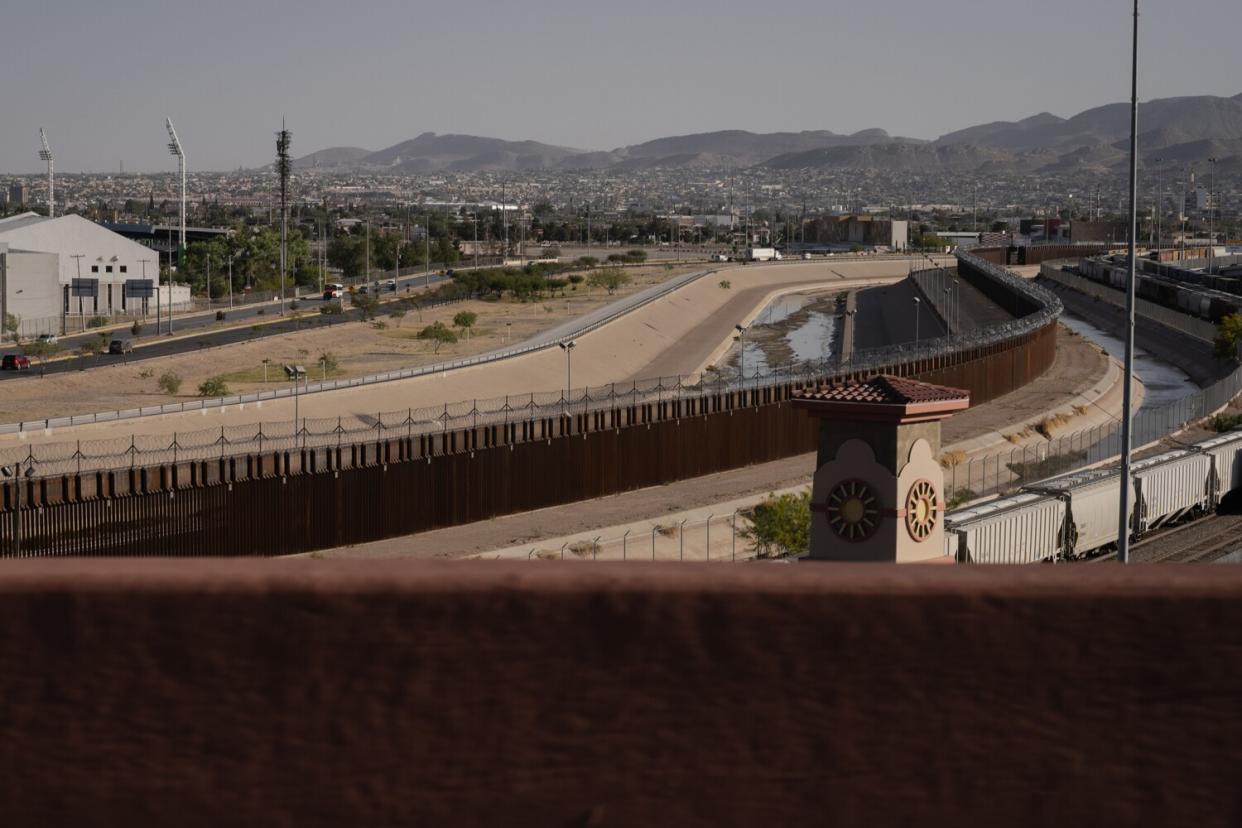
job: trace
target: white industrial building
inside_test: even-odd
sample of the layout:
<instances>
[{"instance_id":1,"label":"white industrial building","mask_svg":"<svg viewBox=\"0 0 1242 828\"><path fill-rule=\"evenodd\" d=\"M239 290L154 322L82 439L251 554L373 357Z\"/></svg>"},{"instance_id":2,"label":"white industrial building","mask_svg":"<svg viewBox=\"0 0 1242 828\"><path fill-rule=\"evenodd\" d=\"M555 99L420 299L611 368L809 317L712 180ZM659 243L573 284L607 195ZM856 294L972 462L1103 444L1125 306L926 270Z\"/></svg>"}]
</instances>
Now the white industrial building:
<instances>
[{"instance_id":1,"label":"white industrial building","mask_svg":"<svg viewBox=\"0 0 1242 828\"><path fill-rule=\"evenodd\" d=\"M10 314L20 319L19 330L24 337L83 329L88 319L99 316L110 320L155 315L157 310L184 309L190 305L189 287L159 285L159 257L156 252L75 214L49 218L31 212L0 219L0 319ZM144 298L144 286L156 291Z\"/></svg>"}]
</instances>

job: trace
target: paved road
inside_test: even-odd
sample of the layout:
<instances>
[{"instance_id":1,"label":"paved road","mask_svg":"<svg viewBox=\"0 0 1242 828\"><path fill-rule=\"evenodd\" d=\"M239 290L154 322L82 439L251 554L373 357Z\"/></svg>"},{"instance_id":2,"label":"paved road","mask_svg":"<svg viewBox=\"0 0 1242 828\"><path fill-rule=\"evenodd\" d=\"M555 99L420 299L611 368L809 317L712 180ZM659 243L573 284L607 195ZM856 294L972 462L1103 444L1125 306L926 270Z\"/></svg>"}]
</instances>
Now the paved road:
<instances>
[{"instance_id":1,"label":"paved road","mask_svg":"<svg viewBox=\"0 0 1242 828\"><path fill-rule=\"evenodd\" d=\"M134 339L127 328L111 332L112 339L134 340L136 346L131 354L54 360L41 367L34 359L31 373L42 371L49 374L88 369L98 365L123 361L130 363L292 332L311 327L358 319L361 312L345 304L346 312L334 320L318 313L324 302L320 295L298 297L298 310L304 314L300 322L292 319L275 323L268 321L279 314L279 302L255 303L230 309L222 307L229 321L252 320L262 326L239 326L211 329L217 322L214 311L172 319L172 335L156 336L154 317L143 324L148 334ZM414 296L429 286L434 287L451 280L448 276L417 274L399 278L396 291L383 288L380 299L408 295ZM98 339L98 331L62 336L59 343L64 352L74 352L89 340ZM386 316L397 306L394 302L379 305L377 316ZM0 370L0 380L16 378L20 372ZM8 346L4 353L20 352L20 348ZM200 335L188 336L195 331L201 331Z\"/></svg>"}]
</instances>

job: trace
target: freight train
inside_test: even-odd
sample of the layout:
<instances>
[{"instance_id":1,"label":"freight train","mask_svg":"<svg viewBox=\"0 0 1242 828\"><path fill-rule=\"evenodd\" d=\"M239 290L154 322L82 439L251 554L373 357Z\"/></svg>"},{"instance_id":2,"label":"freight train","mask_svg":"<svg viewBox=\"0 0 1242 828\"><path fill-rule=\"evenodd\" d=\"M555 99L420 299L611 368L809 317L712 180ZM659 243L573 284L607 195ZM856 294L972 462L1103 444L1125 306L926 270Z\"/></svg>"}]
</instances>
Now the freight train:
<instances>
[{"instance_id":1,"label":"freight train","mask_svg":"<svg viewBox=\"0 0 1242 828\"><path fill-rule=\"evenodd\" d=\"M1225 316L1242 312L1242 279L1217 275L1197 274L1203 278L1203 284L1187 284L1165 276L1139 273L1136 288L1137 295L1163 306L1184 311L1189 314L1218 324ZM1109 256L1082 260L1077 267L1065 268L1069 271L1101 284L1124 290L1128 271L1124 257Z\"/></svg>"},{"instance_id":2,"label":"freight train","mask_svg":"<svg viewBox=\"0 0 1242 828\"><path fill-rule=\"evenodd\" d=\"M1119 466L1074 472L1023 487L1017 494L946 514L944 554L966 563L1023 564L1085 558L1097 554L1116 543L1120 515ZM1130 493L1131 535L1136 538L1168 524L1212 512L1229 492L1242 487L1242 430L1234 430L1187 447L1137 461L1132 465L1133 483Z\"/></svg>"}]
</instances>

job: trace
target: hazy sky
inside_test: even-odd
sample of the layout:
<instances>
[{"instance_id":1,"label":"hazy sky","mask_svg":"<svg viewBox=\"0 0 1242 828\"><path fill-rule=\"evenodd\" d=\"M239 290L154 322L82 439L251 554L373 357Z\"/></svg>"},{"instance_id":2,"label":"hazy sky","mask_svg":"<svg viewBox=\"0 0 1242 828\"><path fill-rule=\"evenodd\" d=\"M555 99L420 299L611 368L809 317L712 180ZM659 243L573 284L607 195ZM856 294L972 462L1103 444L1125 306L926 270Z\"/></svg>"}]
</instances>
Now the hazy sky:
<instances>
[{"instance_id":1,"label":"hazy sky","mask_svg":"<svg viewBox=\"0 0 1242 828\"><path fill-rule=\"evenodd\" d=\"M342 144L379 149L426 131L457 132L605 150L665 135L736 128L758 131L824 129L845 133L875 126L922 139L991 119L1016 119L1047 110L1066 117L1086 108L1129 98L1129 0L917 0L742 2L735 0L565 0L404 2L376 0L282 2L222 0L43 0L5 4L0 62L0 172L37 172L38 127L46 127L61 171L170 170L163 116L174 117L192 169L225 169L268 162L283 112L294 135L294 155ZM1242 2L1236 0L1145 1L1141 98L1242 93Z\"/></svg>"}]
</instances>

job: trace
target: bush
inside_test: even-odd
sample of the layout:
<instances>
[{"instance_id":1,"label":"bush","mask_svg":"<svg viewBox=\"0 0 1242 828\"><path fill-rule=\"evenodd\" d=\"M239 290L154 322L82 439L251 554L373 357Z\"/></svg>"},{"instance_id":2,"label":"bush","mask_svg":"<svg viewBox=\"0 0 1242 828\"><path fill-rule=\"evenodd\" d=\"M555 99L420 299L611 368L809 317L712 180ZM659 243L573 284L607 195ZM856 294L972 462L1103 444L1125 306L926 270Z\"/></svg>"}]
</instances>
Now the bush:
<instances>
[{"instance_id":1,"label":"bush","mask_svg":"<svg viewBox=\"0 0 1242 828\"><path fill-rule=\"evenodd\" d=\"M327 351L320 354L318 358L317 363L325 373L331 373L337 371L339 367L339 361L337 356L333 352Z\"/></svg>"},{"instance_id":2,"label":"bush","mask_svg":"<svg viewBox=\"0 0 1242 828\"><path fill-rule=\"evenodd\" d=\"M1213 419L1211 425L1214 431L1220 433L1230 431L1242 425L1242 414L1237 414L1219 413Z\"/></svg>"},{"instance_id":3,"label":"bush","mask_svg":"<svg viewBox=\"0 0 1242 828\"><path fill-rule=\"evenodd\" d=\"M613 294L617 289L631 281L630 276L618 268L606 268L592 274L588 282L591 286L604 287L609 294Z\"/></svg>"},{"instance_id":4,"label":"bush","mask_svg":"<svg viewBox=\"0 0 1242 828\"><path fill-rule=\"evenodd\" d=\"M417 335L417 339L432 342L434 343L434 352L438 353L439 347L444 344L452 344L457 342L458 338L456 334L440 322L435 323L422 329Z\"/></svg>"},{"instance_id":5,"label":"bush","mask_svg":"<svg viewBox=\"0 0 1242 828\"><path fill-rule=\"evenodd\" d=\"M811 519L810 505L811 491L805 491L797 494L771 495L763 502L756 505L749 516L751 525L739 533L753 542L760 558L779 557L802 554L808 551Z\"/></svg>"},{"instance_id":6,"label":"bush","mask_svg":"<svg viewBox=\"0 0 1242 828\"><path fill-rule=\"evenodd\" d=\"M1215 342L1215 352L1218 357L1228 359L1237 357L1239 344L1242 340L1242 315L1234 313L1222 318L1218 326Z\"/></svg>"},{"instance_id":7,"label":"bush","mask_svg":"<svg viewBox=\"0 0 1242 828\"><path fill-rule=\"evenodd\" d=\"M726 290L731 289L731 281L726 279L719 282L719 287Z\"/></svg>"},{"instance_id":8,"label":"bush","mask_svg":"<svg viewBox=\"0 0 1242 828\"><path fill-rule=\"evenodd\" d=\"M90 328L99 328L107 325L109 320L105 317L101 316L93 316L88 321L87 326Z\"/></svg>"},{"instance_id":9,"label":"bush","mask_svg":"<svg viewBox=\"0 0 1242 828\"><path fill-rule=\"evenodd\" d=\"M642 263L646 261L648 257L646 251L639 249L631 249L625 255L627 260L632 263Z\"/></svg>"},{"instance_id":10,"label":"bush","mask_svg":"<svg viewBox=\"0 0 1242 828\"><path fill-rule=\"evenodd\" d=\"M222 397L228 395L229 390L223 376L216 376L208 379L201 383L198 387L198 395L204 397Z\"/></svg>"},{"instance_id":11,"label":"bush","mask_svg":"<svg viewBox=\"0 0 1242 828\"><path fill-rule=\"evenodd\" d=\"M143 329L143 326L141 322L136 319L131 326L130 331L132 336L136 338L140 335Z\"/></svg>"},{"instance_id":12,"label":"bush","mask_svg":"<svg viewBox=\"0 0 1242 828\"><path fill-rule=\"evenodd\" d=\"M226 321L226 315L223 310L217 310L215 317L216 321ZM260 309L260 313L263 311Z\"/></svg>"},{"instance_id":13,"label":"bush","mask_svg":"<svg viewBox=\"0 0 1242 828\"><path fill-rule=\"evenodd\" d=\"M300 305L299 301L297 299L293 299L290 303L290 309L295 310L299 309Z\"/></svg>"},{"instance_id":14,"label":"bush","mask_svg":"<svg viewBox=\"0 0 1242 828\"><path fill-rule=\"evenodd\" d=\"M585 277L579 274L572 274L567 277L570 284L576 287L576 286L581 284L585 281Z\"/></svg>"},{"instance_id":15,"label":"bush","mask_svg":"<svg viewBox=\"0 0 1242 828\"><path fill-rule=\"evenodd\" d=\"M256 310L256 315L262 316L266 314L266 309L261 307ZM218 318L223 318L223 310L218 313Z\"/></svg>"},{"instance_id":16,"label":"bush","mask_svg":"<svg viewBox=\"0 0 1242 828\"><path fill-rule=\"evenodd\" d=\"M575 263L576 266L584 268L592 268L599 264L599 259L593 256L582 256L577 259Z\"/></svg>"},{"instance_id":17,"label":"bush","mask_svg":"<svg viewBox=\"0 0 1242 828\"><path fill-rule=\"evenodd\" d=\"M953 509L978 497L977 493L968 488L964 488L953 491L948 497L946 504L946 509Z\"/></svg>"},{"instance_id":18,"label":"bush","mask_svg":"<svg viewBox=\"0 0 1242 828\"><path fill-rule=\"evenodd\" d=\"M182 385L183 380L178 374L172 371L167 371L160 376L157 382L159 389L169 395L176 395L179 391ZM202 389L200 386L200 394Z\"/></svg>"}]
</instances>

